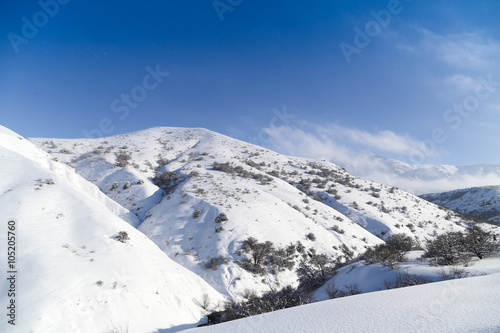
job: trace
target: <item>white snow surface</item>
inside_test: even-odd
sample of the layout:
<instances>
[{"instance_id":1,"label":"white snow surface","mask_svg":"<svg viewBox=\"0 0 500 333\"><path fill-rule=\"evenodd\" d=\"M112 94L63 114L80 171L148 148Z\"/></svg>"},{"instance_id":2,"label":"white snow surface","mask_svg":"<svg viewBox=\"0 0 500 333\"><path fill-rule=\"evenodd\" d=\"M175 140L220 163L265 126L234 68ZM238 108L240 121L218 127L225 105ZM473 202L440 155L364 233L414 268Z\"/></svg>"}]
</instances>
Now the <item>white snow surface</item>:
<instances>
[{"instance_id":1,"label":"white snow surface","mask_svg":"<svg viewBox=\"0 0 500 333\"><path fill-rule=\"evenodd\" d=\"M199 277L170 259L150 240L132 226L138 223L137 217L102 193L98 188L81 177L66 165L53 161L52 157L12 131L0 126L0 214L2 228L0 232L1 242L4 248L0 253L0 303L5 312L10 298L6 293L10 286L6 277L7 267L7 222L13 219L16 223L16 326L9 325L4 312L0 324L0 332L108 332L116 328L133 332L166 332L198 324L207 312L200 307L203 294L208 294L212 302L216 303L223 300L222 296ZM123 243L113 238L121 231L125 231L131 239Z\"/></svg>"},{"instance_id":2,"label":"white snow surface","mask_svg":"<svg viewBox=\"0 0 500 333\"><path fill-rule=\"evenodd\" d=\"M211 326L187 330L186 332L212 333L223 332L266 332L270 333L285 332L350 332L496 332L500 331L500 317L497 312L500 307L500 273L490 275L452 280L404 288L388 290L352 296L320 302L273 312Z\"/></svg>"}]
</instances>

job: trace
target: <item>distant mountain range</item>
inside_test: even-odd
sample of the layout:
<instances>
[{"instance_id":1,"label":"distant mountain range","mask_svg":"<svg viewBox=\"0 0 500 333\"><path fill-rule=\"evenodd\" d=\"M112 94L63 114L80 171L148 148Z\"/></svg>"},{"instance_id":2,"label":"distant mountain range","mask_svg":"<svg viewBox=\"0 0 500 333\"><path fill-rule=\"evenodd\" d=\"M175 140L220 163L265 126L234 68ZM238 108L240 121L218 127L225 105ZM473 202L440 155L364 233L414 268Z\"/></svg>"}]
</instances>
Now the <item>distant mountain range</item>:
<instances>
[{"instance_id":1,"label":"distant mountain range","mask_svg":"<svg viewBox=\"0 0 500 333\"><path fill-rule=\"evenodd\" d=\"M397 160L389 159L376 155L358 155L353 157L352 162L346 164L345 167L352 175L386 184L390 186L394 186L418 195L422 194L442 192L458 189L482 186L500 185L500 164L482 164L454 166L452 165L411 165Z\"/></svg>"},{"instance_id":2,"label":"distant mountain range","mask_svg":"<svg viewBox=\"0 0 500 333\"><path fill-rule=\"evenodd\" d=\"M487 186L485 187L476 187L465 189L455 190L442 193L436 193L421 195L422 198L434 203L455 211L472 216L487 220L493 223L500 224L500 186Z\"/></svg>"}]
</instances>

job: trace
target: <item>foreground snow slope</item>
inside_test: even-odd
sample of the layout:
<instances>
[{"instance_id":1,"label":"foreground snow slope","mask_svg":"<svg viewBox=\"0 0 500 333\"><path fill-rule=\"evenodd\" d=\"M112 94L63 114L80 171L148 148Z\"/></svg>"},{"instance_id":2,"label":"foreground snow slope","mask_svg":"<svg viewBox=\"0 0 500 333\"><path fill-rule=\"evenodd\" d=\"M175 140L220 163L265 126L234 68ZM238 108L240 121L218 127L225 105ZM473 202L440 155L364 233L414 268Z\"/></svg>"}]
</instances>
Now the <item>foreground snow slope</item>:
<instances>
[{"instance_id":1,"label":"foreground snow slope","mask_svg":"<svg viewBox=\"0 0 500 333\"><path fill-rule=\"evenodd\" d=\"M221 296L202 279L168 258L161 250L144 235L132 226L138 222L136 217L104 195L96 186L86 181L65 165L52 161L50 156L10 130L0 126L0 192L1 244L6 244L7 224L12 218L16 223L16 306L17 314L16 327L8 324L5 315L0 324L0 332L105 332L114 327L129 327L132 332L153 332L175 326L197 323L206 314L200 305L204 293L208 294L214 303L222 300ZM7 266L6 248L0 251L0 303L4 309L10 300L7 296L8 282L6 278ZM123 243L113 237L121 231L125 231L131 239Z\"/></svg>"},{"instance_id":2,"label":"foreground snow slope","mask_svg":"<svg viewBox=\"0 0 500 333\"><path fill-rule=\"evenodd\" d=\"M185 332L213 333L220 332L308 332L314 333L323 332L487 332L498 332L500 328L500 317L497 312L500 307L500 274L491 275L439 282L429 284L358 295L315 303L207 327L189 330Z\"/></svg>"},{"instance_id":3,"label":"foreground snow slope","mask_svg":"<svg viewBox=\"0 0 500 333\"><path fill-rule=\"evenodd\" d=\"M500 223L500 186L487 186L483 187L476 187L445 192L443 193L422 194L421 197L429 201L455 211L465 214L481 218L496 223Z\"/></svg>"},{"instance_id":4,"label":"foreground snow slope","mask_svg":"<svg viewBox=\"0 0 500 333\"><path fill-rule=\"evenodd\" d=\"M450 230L463 230L465 225L458 215L406 192L352 176L344 169L325 161L287 156L203 129L157 127L137 132L98 139L31 139L56 158L72 166L81 175L95 184L112 199L134 212L141 221L138 228L143 232L173 259L202 277L220 292L237 297L247 289L259 292L298 283L295 269L302 256L295 254L295 267L279 272L270 267L266 275L253 275L235 263L243 258L236 253L245 238L253 237L262 242L269 241L281 248L300 241L308 251L312 249L336 259L351 251L354 256L364 252L366 247L382 243L382 239L396 233L405 233L424 243L439 233ZM151 182L152 178L166 171L178 176L167 195ZM125 167L117 167L117 156L129 156ZM224 212L229 220L216 224L215 218ZM218 268L212 269L204 267L211 260L218 261ZM197 209L200 216L192 216Z\"/></svg>"}]
</instances>

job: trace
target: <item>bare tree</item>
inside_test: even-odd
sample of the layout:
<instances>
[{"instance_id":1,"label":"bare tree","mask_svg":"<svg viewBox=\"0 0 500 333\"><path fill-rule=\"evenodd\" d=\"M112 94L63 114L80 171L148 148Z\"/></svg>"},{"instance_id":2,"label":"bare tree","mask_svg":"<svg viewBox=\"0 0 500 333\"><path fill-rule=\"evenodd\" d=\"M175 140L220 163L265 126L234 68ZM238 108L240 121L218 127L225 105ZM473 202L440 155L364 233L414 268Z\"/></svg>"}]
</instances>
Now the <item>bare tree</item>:
<instances>
[{"instance_id":1,"label":"bare tree","mask_svg":"<svg viewBox=\"0 0 500 333\"><path fill-rule=\"evenodd\" d=\"M473 224L467 228L465 238L465 245L468 251L469 251L475 255L480 259L490 254L498 249L498 244L495 236L492 232L488 232L480 228L477 224Z\"/></svg>"}]
</instances>

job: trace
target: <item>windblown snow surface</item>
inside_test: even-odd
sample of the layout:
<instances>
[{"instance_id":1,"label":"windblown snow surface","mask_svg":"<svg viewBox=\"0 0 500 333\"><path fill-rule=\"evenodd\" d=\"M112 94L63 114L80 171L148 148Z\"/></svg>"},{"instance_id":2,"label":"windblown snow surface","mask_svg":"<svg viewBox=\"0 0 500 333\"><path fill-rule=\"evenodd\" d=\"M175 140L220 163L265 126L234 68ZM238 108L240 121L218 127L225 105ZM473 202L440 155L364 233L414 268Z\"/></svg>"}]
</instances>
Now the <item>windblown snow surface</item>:
<instances>
[{"instance_id":1,"label":"windblown snow surface","mask_svg":"<svg viewBox=\"0 0 500 333\"><path fill-rule=\"evenodd\" d=\"M497 312L500 307L500 274L496 273L491 275L452 280L404 288L381 291L324 301L206 327L185 331L190 333L247 332L266 332L270 333L285 332L350 332L500 332L500 317Z\"/></svg>"}]
</instances>

